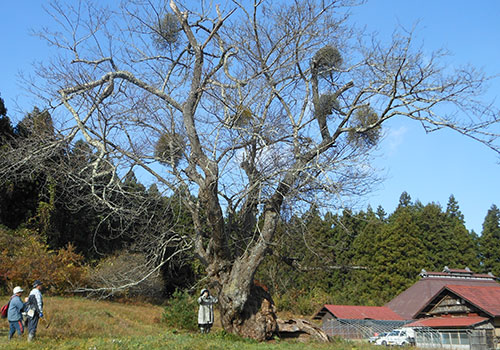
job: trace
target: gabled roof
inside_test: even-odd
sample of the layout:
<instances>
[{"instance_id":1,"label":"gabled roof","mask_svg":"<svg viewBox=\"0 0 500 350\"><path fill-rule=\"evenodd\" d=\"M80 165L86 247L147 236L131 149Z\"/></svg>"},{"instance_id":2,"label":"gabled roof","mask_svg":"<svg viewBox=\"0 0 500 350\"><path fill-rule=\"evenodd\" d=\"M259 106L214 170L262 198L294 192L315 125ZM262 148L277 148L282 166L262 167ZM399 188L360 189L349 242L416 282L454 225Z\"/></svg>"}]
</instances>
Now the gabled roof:
<instances>
[{"instance_id":1,"label":"gabled roof","mask_svg":"<svg viewBox=\"0 0 500 350\"><path fill-rule=\"evenodd\" d=\"M484 322L488 321L488 318L480 317L479 316L467 317L435 317L423 319L408 324L404 327L420 327L443 328L453 328L468 327Z\"/></svg>"},{"instance_id":2,"label":"gabled roof","mask_svg":"<svg viewBox=\"0 0 500 350\"><path fill-rule=\"evenodd\" d=\"M403 320L400 316L387 307L381 306L364 306L342 305L324 305L324 307L312 318L316 319L320 319L327 313L331 313L335 318L342 319L354 319L361 320L365 319L382 320Z\"/></svg>"},{"instance_id":3,"label":"gabled roof","mask_svg":"<svg viewBox=\"0 0 500 350\"><path fill-rule=\"evenodd\" d=\"M495 276L487 274L475 274L467 270L454 270L446 269L442 272L428 272L423 270L421 274L422 278L409 288L397 296L385 305L398 314L404 319L408 320L416 318L417 315L429 302L432 299L447 285L479 286L480 287L495 287L499 288L500 284L495 281Z\"/></svg>"},{"instance_id":4,"label":"gabled roof","mask_svg":"<svg viewBox=\"0 0 500 350\"><path fill-rule=\"evenodd\" d=\"M493 317L500 317L500 286L474 286L452 285L447 285L443 290L448 290L484 312Z\"/></svg>"}]
</instances>

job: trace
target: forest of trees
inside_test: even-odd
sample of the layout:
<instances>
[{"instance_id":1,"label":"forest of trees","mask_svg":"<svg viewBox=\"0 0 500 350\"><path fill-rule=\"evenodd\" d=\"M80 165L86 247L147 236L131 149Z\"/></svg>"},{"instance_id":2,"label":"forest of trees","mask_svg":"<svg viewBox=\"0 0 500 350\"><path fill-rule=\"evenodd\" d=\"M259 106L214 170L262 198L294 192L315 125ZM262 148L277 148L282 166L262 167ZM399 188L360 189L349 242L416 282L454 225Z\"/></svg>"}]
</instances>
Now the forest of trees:
<instances>
[{"instance_id":1,"label":"forest of trees","mask_svg":"<svg viewBox=\"0 0 500 350\"><path fill-rule=\"evenodd\" d=\"M138 230L142 233L153 226L160 226L167 236L173 232L188 233L192 228L192 223L174 194L169 198L162 197L154 184L146 190L131 171L123 177L123 192L116 193L114 199L133 208L135 196L148 198L147 206L143 208L143 220L125 222L113 216L111 208L93 203L91 189L76 183L72 179L72 173L83 172L94 159L86 157L84 149L88 147L82 140L73 147L59 150L53 154L46 164L38 164L36 171L32 164L14 164L1 157L0 165L3 169L14 167L12 179L4 179L0 187L0 232L3 236L0 241L8 243L9 239L4 234L12 234L12 240L19 244L15 236L25 236L27 232L37 236L49 250L65 249L69 244L87 263L102 269L98 262L116 266L118 270L107 271L105 276L97 276L98 281L89 285L72 286L76 289L83 287L92 289L104 287L104 296L129 291L121 287L129 281L138 286L138 294L157 296L168 296L178 289L193 285L197 276L191 252L183 247L183 243L173 239L168 241L162 249L164 256L154 256L156 248L147 245L156 243L154 239L149 240L141 233L142 240L135 240ZM0 97L0 155L8 149L15 150L30 144L35 150L56 137L53 131L51 114L36 107L14 127L8 115L4 102ZM156 264L160 260L166 261L155 275L161 282L155 284L156 291L151 290L147 280L142 277L152 264ZM0 280L0 288L7 290L13 282L5 274ZM56 162L63 168L56 171L50 166L50 162ZM174 258L164 258L172 255L170 251L175 251ZM135 274L127 274L131 270L136 270ZM110 179L102 178L103 184ZM23 233L17 235L16 230Z\"/></svg>"},{"instance_id":2,"label":"forest of trees","mask_svg":"<svg viewBox=\"0 0 500 350\"><path fill-rule=\"evenodd\" d=\"M424 204L404 192L399 199L399 204L393 213L388 213L380 206L375 210L369 206L365 211L353 212L347 209L341 212L323 214L313 205L303 216L282 220L270 253L258 271L256 278L268 287L273 295L285 305L300 296L313 308L316 303L380 305L386 302L415 282L421 270L440 271L446 266L457 268L469 267L472 271L500 275L500 211L495 204L486 212L481 235L467 230L457 200L451 195L445 208L435 203ZM82 201L75 202L75 196L66 192L79 190L66 175L57 178L49 172L29 172L19 167L23 180L15 180L0 186L0 226L10 230L28 229L44 238L49 248L55 250L64 248L71 244L77 252L83 256L87 264L106 259L115 254L136 253L148 255L148 247L133 241L134 234L126 235L116 228L122 223L106 219L106 208L99 211ZM193 230L191 219L180 204L175 208L175 196L168 198L162 196L154 185L146 189L132 172L123 177L128 193L126 200L132 200L137 192L150 197L150 207L145 209L145 219L179 232ZM7 110L0 98L0 150L7 144L15 148L18 139L36 137L32 132L34 125L38 125L38 134L50 139L51 119L49 114L35 109L14 126L7 115ZM161 292L167 296L177 289L191 289L202 275L202 269L193 257L192 251L187 250L183 255L163 268ZM68 169L81 170L89 160L79 156L79 149L87 146L81 141L77 146L58 155L60 162L66 162ZM128 227L126 232L133 232L135 227ZM4 288L9 281L0 280ZM138 226L148 225L144 222L136 222ZM177 249L174 243L170 249ZM79 198L87 198L83 193Z\"/></svg>"},{"instance_id":3,"label":"forest of trees","mask_svg":"<svg viewBox=\"0 0 500 350\"><path fill-rule=\"evenodd\" d=\"M481 235L468 231L464 224L464 219L456 199L451 195L445 209L435 203L424 204L418 201L412 201L410 195L404 192L395 211L388 215L382 207L353 213L347 209L338 214L321 215L313 208L303 217L294 219L294 227L302 232L301 236L282 232L280 236L282 243L268 260L264 271L273 271L273 273L263 273L259 277L281 296L298 288L312 299L317 293L330 303L345 304L382 305L417 281L422 268L428 271L442 271L445 266L453 268L470 268L473 272L500 274L500 264L498 247L500 235L500 223L499 210L494 204L486 215ZM287 250L290 246L301 247L301 254L287 257ZM309 240L312 244L303 244Z\"/></svg>"}]
</instances>

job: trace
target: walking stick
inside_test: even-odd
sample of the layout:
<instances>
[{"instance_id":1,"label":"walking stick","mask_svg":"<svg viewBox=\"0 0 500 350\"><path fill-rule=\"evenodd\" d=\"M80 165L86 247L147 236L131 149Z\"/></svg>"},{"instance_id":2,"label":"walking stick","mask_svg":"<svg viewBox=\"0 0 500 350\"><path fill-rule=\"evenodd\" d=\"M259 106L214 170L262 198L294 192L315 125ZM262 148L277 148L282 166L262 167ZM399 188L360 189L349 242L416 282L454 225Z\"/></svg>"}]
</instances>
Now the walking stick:
<instances>
[{"instance_id":1,"label":"walking stick","mask_svg":"<svg viewBox=\"0 0 500 350\"><path fill-rule=\"evenodd\" d=\"M41 317L42 322L43 320L45 324L45 329L49 328L49 327L51 324L51 319L47 319L47 318L45 315L42 319Z\"/></svg>"}]
</instances>

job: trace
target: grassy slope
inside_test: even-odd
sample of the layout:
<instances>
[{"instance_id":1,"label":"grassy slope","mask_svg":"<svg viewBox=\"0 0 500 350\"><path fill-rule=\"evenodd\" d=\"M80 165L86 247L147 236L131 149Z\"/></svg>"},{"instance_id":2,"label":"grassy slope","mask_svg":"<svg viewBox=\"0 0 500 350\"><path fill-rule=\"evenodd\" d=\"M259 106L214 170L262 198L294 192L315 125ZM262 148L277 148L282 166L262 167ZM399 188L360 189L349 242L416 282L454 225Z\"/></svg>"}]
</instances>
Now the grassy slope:
<instances>
[{"instance_id":1,"label":"grassy slope","mask_svg":"<svg viewBox=\"0 0 500 350\"><path fill-rule=\"evenodd\" d=\"M212 334L206 335L182 332L166 328L161 322L163 308L146 304L125 304L102 301L95 301L77 298L46 297L44 301L46 320L40 323L38 330L38 337L35 343L27 343L25 334L22 339L16 338L12 342L7 341L8 324L7 320L0 320L0 349L4 350L19 349L45 349L66 350L81 349L90 350L113 349L146 349L150 350L159 349L188 349L192 350L201 349L233 349L244 350L257 349L261 350L272 349L280 350L285 349L293 350L304 349L304 344L292 342L278 341L266 343L257 343L253 341L241 339L227 334L216 328ZM339 344L335 346L331 344L308 344L307 349L352 349L352 344Z\"/></svg>"}]
</instances>

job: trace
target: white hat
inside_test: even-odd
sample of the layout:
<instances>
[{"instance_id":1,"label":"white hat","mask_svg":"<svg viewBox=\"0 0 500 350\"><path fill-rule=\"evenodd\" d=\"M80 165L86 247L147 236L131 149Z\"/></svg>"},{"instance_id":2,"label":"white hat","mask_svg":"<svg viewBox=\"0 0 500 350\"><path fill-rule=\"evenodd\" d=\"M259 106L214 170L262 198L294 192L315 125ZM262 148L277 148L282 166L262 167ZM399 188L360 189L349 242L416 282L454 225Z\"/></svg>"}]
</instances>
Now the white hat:
<instances>
[{"instance_id":1,"label":"white hat","mask_svg":"<svg viewBox=\"0 0 500 350\"><path fill-rule=\"evenodd\" d=\"M17 286L13 289L13 294L15 294L20 293L25 291L21 288L22 287Z\"/></svg>"}]
</instances>

